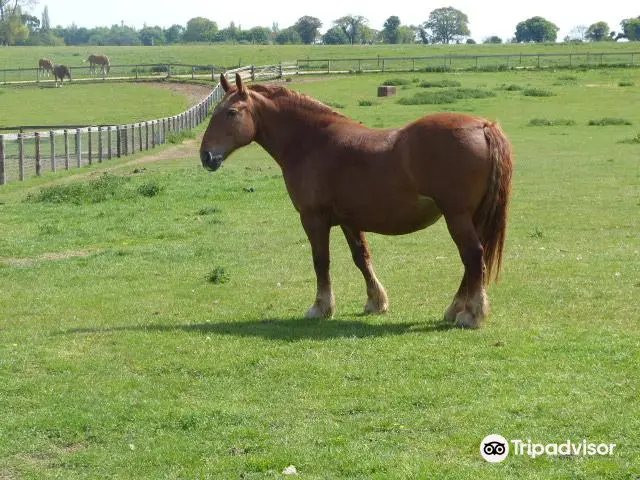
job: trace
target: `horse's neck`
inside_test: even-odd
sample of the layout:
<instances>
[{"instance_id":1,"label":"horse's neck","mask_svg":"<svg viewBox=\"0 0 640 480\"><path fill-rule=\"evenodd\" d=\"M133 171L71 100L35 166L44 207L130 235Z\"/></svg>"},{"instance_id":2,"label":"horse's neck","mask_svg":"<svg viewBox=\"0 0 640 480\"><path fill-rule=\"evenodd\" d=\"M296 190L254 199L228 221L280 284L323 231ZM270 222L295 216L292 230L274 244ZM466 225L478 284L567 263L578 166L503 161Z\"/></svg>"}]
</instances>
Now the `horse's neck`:
<instances>
[{"instance_id":1,"label":"horse's neck","mask_svg":"<svg viewBox=\"0 0 640 480\"><path fill-rule=\"evenodd\" d=\"M259 102L259 106L256 110L255 118L257 126L256 142L262 146L276 161L284 169L294 165L309 151L313 150L317 144L331 135L327 127L339 119L332 119L330 113L321 113L316 117L303 109L297 109L290 105L279 107L270 101L265 102Z\"/></svg>"}]
</instances>

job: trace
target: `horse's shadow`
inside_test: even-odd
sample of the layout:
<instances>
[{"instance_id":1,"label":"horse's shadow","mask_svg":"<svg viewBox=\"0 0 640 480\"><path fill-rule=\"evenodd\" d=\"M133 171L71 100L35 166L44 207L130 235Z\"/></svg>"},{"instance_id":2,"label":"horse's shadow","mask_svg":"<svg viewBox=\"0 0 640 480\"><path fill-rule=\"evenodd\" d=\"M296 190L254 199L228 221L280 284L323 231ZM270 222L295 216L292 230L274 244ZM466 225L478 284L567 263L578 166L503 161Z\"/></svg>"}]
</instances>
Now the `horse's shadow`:
<instances>
[{"instance_id":1,"label":"horse's shadow","mask_svg":"<svg viewBox=\"0 0 640 480\"><path fill-rule=\"evenodd\" d=\"M267 319L239 321L208 322L189 324L153 324L126 326L107 328L76 328L62 331L61 334L104 333L124 331L143 332L183 332L207 335L226 335L240 337L250 337L284 341L317 340L326 340L344 338L370 338L442 331L457 328L450 323L441 321L380 323L375 323L352 319L340 320L312 320L296 317L283 319Z\"/></svg>"}]
</instances>

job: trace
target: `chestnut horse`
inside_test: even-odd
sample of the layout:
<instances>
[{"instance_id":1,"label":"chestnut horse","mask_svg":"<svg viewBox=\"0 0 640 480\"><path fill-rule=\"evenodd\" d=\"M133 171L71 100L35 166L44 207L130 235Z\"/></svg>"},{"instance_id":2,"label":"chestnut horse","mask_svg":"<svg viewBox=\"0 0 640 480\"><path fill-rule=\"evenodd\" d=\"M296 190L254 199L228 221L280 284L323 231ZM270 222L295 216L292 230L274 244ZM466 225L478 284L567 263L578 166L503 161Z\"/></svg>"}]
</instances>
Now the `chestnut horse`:
<instances>
[{"instance_id":1,"label":"chestnut horse","mask_svg":"<svg viewBox=\"0 0 640 480\"><path fill-rule=\"evenodd\" d=\"M110 69L110 63L108 57L103 55L93 55L93 54L88 57L87 62L88 60L91 74L96 74L96 65L100 66L101 72L104 75L108 74Z\"/></svg>"},{"instance_id":2,"label":"chestnut horse","mask_svg":"<svg viewBox=\"0 0 640 480\"><path fill-rule=\"evenodd\" d=\"M62 86L65 77L68 77L71 82L71 78L72 80L70 69L67 65L54 65L53 69L56 85L58 87L58 79L60 82L60 86Z\"/></svg>"},{"instance_id":3,"label":"chestnut horse","mask_svg":"<svg viewBox=\"0 0 640 480\"><path fill-rule=\"evenodd\" d=\"M42 59L39 59L38 69L40 74L50 76L50 75L53 70L54 65L52 61L48 59L44 58L40 58Z\"/></svg>"},{"instance_id":4,"label":"chestnut horse","mask_svg":"<svg viewBox=\"0 0 640 480\"><path fill-rule=\"evenodd\" d=\"M464 266L464 274L459 288L444 318L462 327L478 328L489 310L484 286L498 277L501 266L513 169L510 143L497 124L474 116L450 113L426 116L398 129L370 129L309 97L279 86L243 85L241 77L236 73L236 87L231 86L222 74L220 80L225 95L214 111L201 143L200 155L202 166L214 172L234 150L255 141L265 149L281 167L288 192L310 242L317 281L317 292L314 304L307 313L307 318L325 318L333 316L335 304L329 271L329 235L331 227L339 225L344 233L355 263L364 277L367 292L366 313L382 313L388 310L388 296L373 270L365 231L398 236L425 228L444 216L450 234L457 247Z\"/></svg>"}]
</instances>

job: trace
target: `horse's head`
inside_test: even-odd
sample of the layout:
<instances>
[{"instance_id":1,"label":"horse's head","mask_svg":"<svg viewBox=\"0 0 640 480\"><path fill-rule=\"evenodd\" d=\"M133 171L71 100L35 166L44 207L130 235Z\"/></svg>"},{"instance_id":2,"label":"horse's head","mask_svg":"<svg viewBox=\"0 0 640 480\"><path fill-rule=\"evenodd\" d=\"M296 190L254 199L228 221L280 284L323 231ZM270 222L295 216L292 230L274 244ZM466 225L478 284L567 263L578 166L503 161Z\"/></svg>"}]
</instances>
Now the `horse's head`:
<instances>
[{"instance_id":1,"label":"horse's head","mask_svg":"<svg viewBox=\"0 0 640 480\"><path fill-rule=\"evenodd\" d=\"M220 83L226 94L222 100L215 109L202 141L200 151L200 156L203 166L209 170L214 171L220 167L223 161L235 150L250 143L255 138L256 128L252 112L252 100L248 90L244 87L240 75L236 72L236 87L231 87L223 73L220 78Z\"/></svg>"}]
</instances>

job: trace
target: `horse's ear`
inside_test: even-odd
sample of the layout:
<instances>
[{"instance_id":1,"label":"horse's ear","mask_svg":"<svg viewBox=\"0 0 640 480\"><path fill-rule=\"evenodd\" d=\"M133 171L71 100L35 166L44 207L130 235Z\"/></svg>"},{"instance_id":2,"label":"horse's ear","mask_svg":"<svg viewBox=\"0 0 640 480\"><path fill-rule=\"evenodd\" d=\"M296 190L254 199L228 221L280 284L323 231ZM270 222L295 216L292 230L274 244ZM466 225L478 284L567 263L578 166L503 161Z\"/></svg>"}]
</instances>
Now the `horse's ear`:
<instances>
[{"instance_id":1,"label":"horse's ear","mask_svg":"<svg viewBox=\"0 0 640 480\"><path fill-rule=\"evenodd\" d=\"M225 73L221 73L220 76L220 83L224 91L227 92L229 91L231 87L224 74Z\"/></svg>"},{"instance_id":2,"label":"horse's ear","mask_svg":"<svg viewBox=\"0 0 640 480\"><path fill-rule=\"evenodd\" d=\"M242 79L240 73L236 72L236 85L239 93L243 95L245 92L244 86L242 82Z\"/></svg>"}]
</instances>

